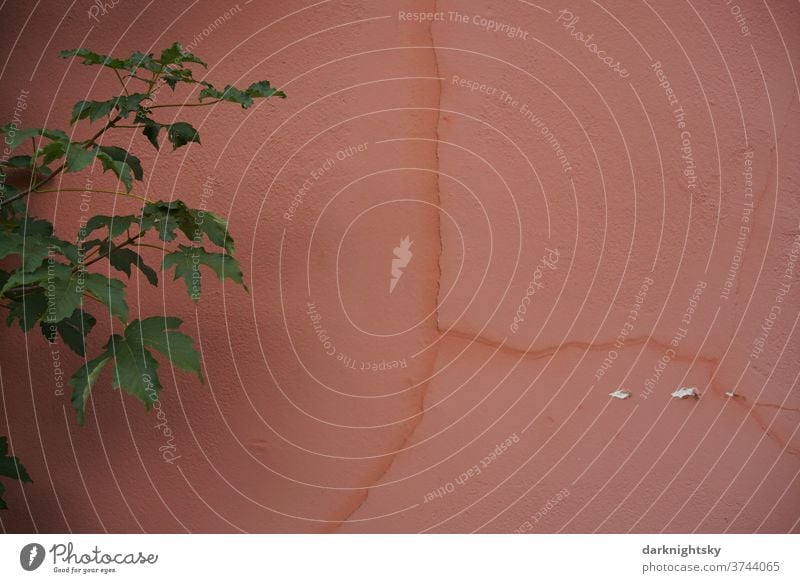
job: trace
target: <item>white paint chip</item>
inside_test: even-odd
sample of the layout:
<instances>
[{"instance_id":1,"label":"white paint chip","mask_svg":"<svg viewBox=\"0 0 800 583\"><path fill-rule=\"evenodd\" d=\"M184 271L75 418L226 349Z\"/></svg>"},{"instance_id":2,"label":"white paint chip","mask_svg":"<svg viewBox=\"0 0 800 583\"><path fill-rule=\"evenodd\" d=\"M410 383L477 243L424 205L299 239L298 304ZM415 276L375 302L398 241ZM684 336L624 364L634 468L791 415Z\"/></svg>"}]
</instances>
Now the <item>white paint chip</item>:
<instances>
[{"instance_id":1,"label":"white paint chip","mask_svg":"<svg viewBox=\"0 0 800 583\"><path fill-rule=\"evenodd\" d=\"M699 394L695 387L683 387L678 389L671 394L671 396L676 398L683 399L689 397L699 398Z\"/></svg>"}]
</instances>

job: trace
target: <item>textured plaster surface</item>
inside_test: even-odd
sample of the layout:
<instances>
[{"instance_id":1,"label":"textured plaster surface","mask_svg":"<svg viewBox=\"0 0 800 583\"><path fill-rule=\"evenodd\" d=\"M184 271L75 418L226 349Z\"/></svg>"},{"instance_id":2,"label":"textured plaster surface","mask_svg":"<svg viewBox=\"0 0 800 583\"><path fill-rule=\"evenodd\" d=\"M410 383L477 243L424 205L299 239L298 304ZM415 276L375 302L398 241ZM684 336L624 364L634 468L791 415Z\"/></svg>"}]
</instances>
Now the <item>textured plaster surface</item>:
<instances>
[{"instance_id":1,"label":"textured plaster surface","mask_svg":"<svg viewBox=\"0 0 800 583\"><path fill-rule=\"evenodd\" d=\"M574 2L570 5L469 0L304 3L252 1L203 35L230 6L218 2L120 3L94 23L81 6L58 1L4 8L2 112L9 117L19 90L30 91L24 126L57 125L89 91L112 94L114 79L56 58L57 50L84 45L119 54L180 41L210 62L209 80L242 84L267 78L290 96L243 111L236 107L186 108L178 115L199 127L203 146L157 154L137 136L129 144L145 163L147 196L197 201L204 181L215 180L209 208L228 216L250 291L209 280L197 307L169 277L157 289L134 277L128 285L134 312L180 314L202 351L206 384L161 365L162 403L181 458L170 464L162 460L163 434L139 403L104 386L96 388L86 428L76 427L67 394L55 395L51 349L41 337L3 330L1 434L8 434L36 483L6 486L12 509L0 516L4 531L215 532L514 532L797 532L800 515L800 402L797 324L800 307L798 275L785 272L799 229L798 152L797 3L739 1L752 35L745 37L726 3ZM67 237L81 220L75 198L64 192L56 201L33 200L30 205ZM698 186L688 189L677 118L656 75L658 62L685 113ZM630 76L617 75L556 21L562 8L579 17L575 30L594 34L598 47L621 61ZM393 249L408 235L413 256L389 294ZM91 213L134 212L132 203L94 196ZM525 39L486 30L473 22L475 15L521 28ZM731 291L723 293L743 224L748 228ZM781 306L758 359L751 352L775 304ZM443 21L417 22L401 20L399 12L445 14ZM311 186L289 221L285 216L292 199L307 179ZM516 330L512 325L531 281L538 282ZM745 199L744 164L752 152L752 199ZM671 391L696 386L700 399L674 399ZM62 349L64 369L71 372L81 360ZM646 384L664 355L669 356L653 387ZM608 397L618 387L631 391L629 400ZM172 103L193 97L180 93L162 97ZM120 324L98 317L104 333ZM471 91L463 79L487 89Z\"/></svg>"}]
</instances>

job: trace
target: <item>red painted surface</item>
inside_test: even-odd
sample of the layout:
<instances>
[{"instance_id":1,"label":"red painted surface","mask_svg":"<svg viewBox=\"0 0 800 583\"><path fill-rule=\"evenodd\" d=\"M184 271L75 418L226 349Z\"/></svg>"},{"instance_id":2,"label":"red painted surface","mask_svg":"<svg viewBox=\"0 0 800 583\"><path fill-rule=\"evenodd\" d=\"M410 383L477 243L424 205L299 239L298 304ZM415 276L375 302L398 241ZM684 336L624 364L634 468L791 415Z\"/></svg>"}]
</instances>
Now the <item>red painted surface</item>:
<instances>
[{"instance_id":1,"label":"red painted surface","mask_svg":"<svg viewBox=\"0 0 800 583\"><path fill-rule=\"evenodd\" d=\"M114 77L56 58L58 50L83 46L110 53L159 49L176 39L211 63L206 78L220 84L268 79L290 96L242 110L233 105L185 109L178 115L199 127L203 146L156 154L139 135L129 145L145 164L147 197L199 202L203 184L214 178L208 208L228 216L251 293L208 279L196 311L179 281L156 288L135 277L129 284L132 313L180 315L200 344L207 383L161 366L163 422L105 384L95 390L86 428L76 427L67 392L58 395L50 350L43 338L3 329L1 434L7 434L34 478L33 485L6 484L11 510L0 514L5 531L513 532L710 532L797 531L800 516L797 323L800 287L791 263L798 235L798 168L797 5L785 2L641 3L463 2L196 2L92 4L56 1L3 7L1 113L11 119L19 93L28 91L23 126L62 125L73 103L90 95L114 95ZM61 237L71 237L81 217L79 193L31 201L36 212L53 220ZM93 196L89 213L136 212L134 203ZM670 397L681 386L698 387L699 400ZM62 348L59 357L68 375L81 361ZM113 323L105 316L94 335L97 348ZM159 96L165 102L194 101L187 93ZM632 393L625 401L607 396L621 386ZM63 181L84 189L83 176Z\"/></svg>"}]
</instances>

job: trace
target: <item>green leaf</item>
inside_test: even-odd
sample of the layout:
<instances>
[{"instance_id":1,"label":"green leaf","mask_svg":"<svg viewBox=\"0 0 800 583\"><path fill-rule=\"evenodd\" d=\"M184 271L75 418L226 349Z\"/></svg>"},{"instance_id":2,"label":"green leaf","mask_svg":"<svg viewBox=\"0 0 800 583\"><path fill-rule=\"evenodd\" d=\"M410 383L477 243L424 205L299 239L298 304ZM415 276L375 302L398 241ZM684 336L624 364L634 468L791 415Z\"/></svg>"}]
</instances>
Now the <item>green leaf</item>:
<instances>
[{"instance_id":1,"label":"green leaf","mask_svg":"<svg viewBox=\"0 0 800 583\"><path fill-rule=\"evenodd\" d=\"M185 68L176 68L172 67L164 74L163 78L173 91L179 82L191 84L198 83L194 80L192 70Z\"/></svg>"},{"instance_id":2,"label":"green leaf","mask_svg":"<svg viewBox=\"0 0 800 583\"><path fill-rule=\"evenodd\" d=\"M110 314L114 317L118 318L123 322L127 322L128 314L128 308L125 298L125 286L124 282L118 279L111 279L96 273L85 274L84 283L86 291L99 300L109 309Z\"/></svg>"},{"instance_id":3,"label":"green leaf","mask_svg":"<svg viewBox=\"0 0 800 583\"><path fill-rule=\"evenodd\" d=\"M128 70L134 72L136 69L141 68L145 69L151 72L159 73L163 72L164 67L154 59L152 54L146 54L136 51L125 61Z\"/></svg>"},{"instance_id":4,"label":"green leaf","mask_svg":"<svg viewBox=\"0 0 800 583\"><path fill-rule=\"evenodd\" d=\"M125 96L119 96L116 100L115 106L118 111L124 118L128 117L130 113L138 112L141 106L141 102L151 97L146 93L133 93Z\"/></svg>"},{"instance_id":5,"label":"green leaf","mask_svg":"<svg viewBox=\"0 0 800 583\"><path fill-rule=\"evenodd\" d=\"M35 172L43 178L45 178L51 176L53 172L48 166L40 166L35 168Z\"/></svg>"},{"instance_id":6,"label":"green leaf","mask_svg":"<svg viewBox=\"0 0 800 583\"><path fill-rule=\"evenodd\" d=\"M0 180L0 192L2 195L4 200L14 200L11 202L6 202L0 209L0 218L7 220L15 220L17 216L24 214L26 211L26 203L23 199L14 199L21 192L18 188L10 184L3 184Z\"/></svg>"},{"instance_id":7,"label":"green leaf","mask_svg":"<svg viewBox=\"0 0 800 583\"><path fill-rule=\"evenodd\" d=\"M202 101L208 98L221 100L239 104L245 109L249 108L253 103L253 99L258 98L278 97L285 98L285 93L272 87L269 82L265 80L251 84L247 89L241 90L229 84L221 91L208 82L200 82L204 87L199 94L199 100Z\"/></svg>"},{"instance_id":8,"label":"green leaf","mask_svg":"<svg viewBox=\"0 0 800 583\"><path fill-rule=\"evenodd\" d=\"M264 98L275 97L286 98L286 94L284 92L272 87L271 86L269 81L264 80L251 84L246 91L249 96L255 98Z\"/></svg>"},{"instance_id":9,"label":"green leaf","mask_svg":"<svg viewBox=\"0 0 800 583\"><path fill-rule=\"evenodd\" d=\"M97 215L90 218L82 230L82 234L84 238L96 230L106 227L109 229L109 238L112 239L127 231L131 224L138 223L139 219L135 216L131 215L122 216L118 215L113 216Z\"/></svg>"},{"instance_id":10,"label":"green leaf","mask_svg":"<svg viewBox=\"0 0 800 583\"><path fill-rule=\"evenodd\" d=\"M76 245L63 241L55 239L55 246L60 254L68 260L72 265L79 265L82 261L81 253Z\"/></svg>"},{"instance_id":11,"label":"green leaf","mask_svg":"<svg viewBox=\"0 0 800 583\"><path fill-rule=\"evenodd\" d=\"M200 138L198 132L188 123L182 122L166 125L169 140L173 146L173 150L178 148L191 142L200 143Z\"/></svg>"},{"instance_id":12,"label":"green leaf","mask_svg":"<svg viewBox=\"0 0 800 583\"><path fill-rule=\"evenodd\" d=\"M54 225L45 219L37 219L26 215L24 221L17 226L16 232L24 233L27 236L51 236L54 231Z\"/></svg>"},{"instance_id":13,"label":"green leaf","mask_svg":"<svg viewBox=\"0 0 800 583\"><path fill-rule=\"evenodd\" d=\"M28 293L11 302L9 315L6 320L6 325L11 326L16 319L21 329L25 332L29 332L42 317L47 309L47 298L42 291L37 290L33 292Z\"/></svg>"},{"instance_id":14,"label":"green leaf","mask_svg":"<svg viewBox=\"0 0 800 583\"><path fill-rule=\"evenodd\" d=\"M141 181L143 178L143 170L140 159L121 148L114 146L99 146L100 151L107 155L113 160L128 165L132 171L135 179Z\"/></svg>"},{"instance_id":15,"label":"green leaf","mask_svg":"<svg viewBox=\"0 0 800 583\"><path fill-rule=\"evenodd\" d=\"M88 117L91 123L106 116L113 110L116 100L98 101L83 100L78 102L73 106L70 124L74 124L76 121L84 119Z\"/></svg>"},{"instance_id":16,"label":"green leaf","mask_svg":"<svg viewBox=\"0 0 800 583\"><path fill-rule=\"evenodd\" d=\"M69 136L61 130L55 130L46 128L42 128L37 130L41 135L43 137L53 141L58 141L66 143L70 141Z\"/></svg>"},{"instance_id":17,"label":"green leaf","mask_svg":"<svg viewBox=\"0 0 800 583\"><path fill-rule=\"evenodd\" d=\"M164 258L162 267L165 271L175 266L174 280L183 279L190 297L197 303L200 296L202 279L200 266L204 265L212 269L221 281L226 278L230 279L246 288L243 281L243 276L237 260L231 256L219 253L209 253L202 247L191 247L178 244L178 251L167 254Z\"/></svg>"},{"instance_id":18,"label":"green leaf","mask_svg":"<svg viewBox=\"0 0 800 583\"><path fill-rule=\"evenodd\" d=\"M1 435L0 440L0 476L11 478L24 482L32 482L32 481L25 468L16 457L7 455L9 451L7 437Z\"/></svg>"},{"instance_id":19,"label":"green leaf","mask_svg":"<svg viewBox=\"0 0 800 583\"><path fill-rule=\"evenodd\" d=\"M179 200L175 200L170 203L170 215L175 217L178 227L187 239L197 244L201 241L203 231L196 211L188 208L184 202Z\"/></svg>"},{"instance_id":20,"label":"green leaf","mask_svg":"<svg viewBox=\"0 0 800 583\"><path fill-rule=\"evenodd\" d=\"M165 272L172 267L175 266L174 280L183 279L187 290L187 293L194 302L199 302L202 284L202 274L200 270L199 252L196 256L197 260L193 263L192 248L183 245L179 245L179 250L166 255L163 260L162 268Z\"/></svg>"},{"instance_id":21,"label":"green leaf","mask_svg":"<svg viewBox=\"0 0 800 583\"><path fill-rule=\"evenodd\" d=\"M144 54L138 51L131 54L130 58L122 59L99 54L84 48L69 50L59 52L60 56L66 58L77 57L82 59L81 63L85 65L99 65L118 70L134 72L138 69L142 68L152 72L163 74L173 66L183 63L196 63L206 67L205 63L196 56L183 50L177 42L163 50L158 60L154 59L152 54Z\"/></svg>"},{"instance_id":22,"label":"green leaf","mask_svg":"<svg viewBox=\"0 0 800 583\"><path fill-rule=\"evenodd\" d=\"M49 257L59 254L74 262L77 261L77 249L71 244L52 236L53 227L49 220L26 218L22 221L17 223L13 231L4 233L0 239L0 259L4 259L10 255L18 255L22 260L22 270L29 273L40 267L43 261Z\"/></svg>"},{"instance_id":23,"label":"green leaf","mask_svg":"<svg viewBox=\"0 0 800 583\"><path fill-rule=\"evenodd\" d=\"M125 285L121 280L108 278L100 274L92 273L74 273L70 267L61 263L49 263L28 274L19 270L13 273L0 292L4 294L17 286L38 286L46 292L46 322L55 323L70 317L76 309L81 308L83 292L87 292L108 307L111 315L118 318L123 322L127 322L128 308L124 297ZM33 324L29 322L28 330ZM39 318L44 314L38 314Z\"/></svg>"},{"instance_id":24,"label":"green leaf","mask_svg":"<svg viewBox=\"0 0 800 583\"><path fill-rule=\"evenodd\" d=\"M71 399L72 404L76 411L78 424L83 426L85 419L85 407L94 384L96 383L104 368L113 356L106 350L103 354L80 367L69 380L69 385L73 388Z\"/></svg>"},{"instance_id":25,"label":"green leaf","mask_svg":"<svg viewBox=\"0 0 800 583\"><path fill-rule=\"evenodd\" d=\"M201 65L207 68L207 64L196 56L190 53L185 51L179 43L175 42L169 47L163 50L159 59L158 62L165 66L187 62L196 63Z\"/></svg>"},{"instance_id":26,"label":"green leaf","mask_svg":"<svg viewBox=\"0 0 800 583\"><path fill-rule=\"evenodd\" d=\"M96 323L96 319L85 311L76 309L70 317L54 324L41 322L41 329L44 336L51 342L56 331L58 332L65 344L80 356L85 356L85 337L89 334Z\"/></svg>"},{"instance_id":27,"label":"green leaf","mask_svg":"<svg viewBox=\"0 0 800 583\"><path fill-rule=\"evenodd\" d=\"M225 101L227 101L240 104L243 109L249 108L253 102L252 98L247 93L231 85L227 85L225 88L221 97Z\"/></svg>"},{"instance_id":28,"label":"green leaf","mask_svg":"<svg viewBox=\"0 0 800 583\"><path fill-rule=\"evenodd\" d=\"M168 86L174 91L177 84L180 80L177 76L170 74L164 75L164 79Z\"/></svg>"},{"instance_id":29,"label":"green leaf","mask_svg":"<svg viewBox=\"0 0 800 583\"><path fill-rule=\"evenodd\" d=\"M216 89L213 85L204 83L205 87L199 94L199 100L202 101L207 98L218 99L234 103L240 104L243 109L247 109L253 102L251 97L245 92L231 85L227 85L222 91Z\"/></svg>"},{"instance_id":30,"label":"green leaf","mask_svg":"<svg viewBox=\"0 0 800 583\"><path fill-rule=\"evenodd\" d=\"M114 160L111 156L104 152L98 149L97 157L100 161L105 171L111 170L123 184L129 193L132 188L132 181L133 177L131 167L125 162Z\"/></svg>"},{"instance_id":31,"label":"green leaf","mask_svg":"<svg viewBox=\"0 0 800 583\"><path fill-rule=\"evenodd\" d=\"M40 136L40 130L32 128L23 130L15 127L10 123L0 127L0 132L4 137L5 145L9 147L10 150L14 150L20 145L28 141L32 138L36 138Z\"/></svg>"},{"instance_id":32,"label":"green leaf","mask_svg":"<svg viewBox=\"0 0 800 583\"><path fill-rule=\"evenodd\" d=\"M47 138L49 140L64 143L69 143L69 138L62 130L53 130L45 128L38 128L20 129L10 123L0 127L0 134L4 135L4 143L11 151L20 145L33 139Z\"/></svg>"},{"instance_id":33,"label":"green leaf","mask_svg":"<svg viewBox=\"0 0 800 583\"><path fill-rule=\"evenodd\" d=\"M114 358L113 373L113 386L139 398L149 410L157 399L162 387L157 372L159 364L149 349L156 350L171 360L174 365L185 371L194 373L203 381L200 367L199 356L193 347L191 338L175 330L181 325L181 319L169 317L152 317L141 321L137 320L125 328L124 336L116 335L111 337L104 353L97 361L110 357ZM80 389L78 405L85 407L85 397L92 383L85 380L85 374L75 382ZM72 403L76 402L75 395Z\"/></svg>"},{"instance_id":34,"label":"green leaf","mask_svg":"<svg viewBox=\"0 0 800 583\"><path fill-rule=\"evenodd\" d=\"M42 156L42 164L45 165L50 164L51 162L64 156L68 146L68 142L54 141L47 144L36 152L37 157Z\"/></svg>"},{"instance_id":35,"label":"green leaf","mask_svg":"<svg viewBox=\"0 0 800 583\"><path fill-rule=\"evenodd\" d=\"M77 172L82 170L92 162L96 155L96 151L92 150L88 150L76 143L71 143L66 152L66 172Z\"/></svg>"},{"instance_id":36,"label":"green leaf","mask_svg":"<svg viewBox=\"0 0 800 583\"><path fill-rule=\"evenodd\" d=\"M234 241L228 230L227 222L224 218L209 211L203 211L200 215L200 211L192 210L191 212L194 219L194 223L198 229L205 233L209 240L216 245L225 249L228 254L234 254Z\"/></svg>"},{"instance_id":37,"label":"green leaf","mask_svg":"<svg viewBox=\"0 0 800 583\"><path fill-rule=\"evenodd\" d=\"M131 265L136 266L146 278L151 285L158 286L158 277L156 272L146 264L139 254L129 248L118 248L114 247L110 252L108 256L111 265L116 269L125 273L131 278Z\"/></svg>"},{"instance_id":38,"label":"green leaf","mask_svg":"<svg viewBox=\"0 0 800 583\"><path fill-rule=\"evenodd\" d=\"M120 389L138 398L143 401L147 410L151 408L162 388L157 372L159 364L150 351L145 348L140 338L134 337L129 337L126 330L126 336L113 335L107 347L107 354L113 355L114 359L112 385L113 389Z\"/></svg>"},{"instance_id":39,"label":"green leaf","mask_svg":"<svg viewBox=\"0 0 800 583\"><path fill-rule=\"evenodd\" d=\"M154 203L148 203L145 207L140 227L143 232L159 225L162 240L171 241L175 239L175 229L180 229L187 239L196 243L200 243L204 233L211 242L223 248L231 255L234 251L234 241L227 229L227 223L223 218L208 210L189 209L181 199L168 202L159 201Z\"/></svg>"},{"instance_id":40,"label":"green leaf","mask_svg":"<svg viewBox=\"0 0 800 583\"><path fill-rule=\"evenodd\" d=\"M32 166L32 160L31 156L25 155L20 155L11 157L7 160L2 163L5 166L11 168L27 168Z\"/></svg>"},{"instance_id":41,"label":"green leaf","mask_svg":"<svg viewBox=\"0 0 800 583\"><path fill-rule=\"evenodd\" d=\"M159 149L158 136L161 129L162 125L150 119L146 119L143 131L143 134L157 150Z\"/></svg>"},{"instance_id":42,"label":"green leaf","mask_svg":"<svg viewBox=\"0 0 800 583\"><path fill-rule=\"evenodd\" d=\"M30 236L26 234L15 232L6 232L0 239L0 259L4 259L10 255L17 255L21 257L23 261L23 271L28 272L32 271L39 267L42 263L51 254L51 245L53 241L52 237Z\"/></svg>"},{"instance_id":43,"label":"green leaf","mask_svg":"<svg viewBox=\"0 0 800 583\"><path fill-rule=\"evenodd\" d=\"M223 92L219 90L212 84L208 82L204 81L200 81L200 84L204 87L199 93L198 99L202 102L205 98L214 99L219 99L223 97Z\"/></svg>"},{"instance_id":44,"label":"green leaf","mask_svg":"<svg viewBox=\"0 0 800 583\"><path fill-rule=\"evenodd\" d=\"M47 322L54 323L69 317L76 308L80 307L82 293L77 284L71 268L61 263L49 263L28 274L19 269L11 275L0 293L5 293L11 289L22 285L29 286L40 286L46 293ZM27 322L26 326L30 329L35 322ZM26 307L25 311L26 316L31 315ZM37 304L31 307L38 310L38 299ZM38 314L39 319L44 314Z\"/></svg>"},{"instance_id":45,"label":"green leaf","mask_svg":"<svg viewBox=\"0 0 800 583\"><path fill-rule=\"evenodd\" d=\"M203 378L201 370L199 355L194 348L192 338L182 333L177 331L183 322L179 318L156 316L133 322L126 330L125 335L129 342L136 340L140 341L142 345L155 350L171 360L173 364L182 370L195 374L202 382Z\"/></svg>"},{"instance_id":46,"label":"green leaf","mask_svg":"<svg viewBox=\"0 0 800 583\"><path fill-rule=\"evenodd\" d=\"M144 93L134 93L129 95L121 95L105 101L97 101L85 100L77 102L73 107L70 123L73 124L77 121L84 119L88 117L90 122L94 122L109 115L115 108L123 118L127 118L131 112L136 112L140 109L141 102L148 98L150 94Z\"/></svg>"},{"instance_id":47,"label":"green leaf","mask_svg":"<svg viewBox=\"0 0 800 583\"><path fill-rule=\"evenodd\" d=\"M84 48L65 50L60 51L59 56L63 58L77 57L83 59L80 64L87 65L100 65L114 69L121 70L129 69L130 65L128 61L96 53Z\"/></svg>"},{"instance_id":48,"label":"green leaf","mask_svg":"<svg viewBox=\"0 0 800 583\"><path fill-rule=\"evenodd\" d=\"M175 201L172 203L167 203L161 201L154 203L147 203L144 208L139 226L142 233L152 229L156 229L161 240L168 242L173 241L176 237L175 231L179 226L179 216L185 206L181 201Z\"/></svg>"},{"instance_id":49,"label":"green leaf","mask_svg":"<svg viewBox=\"0 0 800 583\"><path fill-rule=\"evenodd\" d=\"M13 456L8 456L8 442L6 436L0 436L0 476L3 476L25 482L32 482L25 467L20 463L19 459ZM0 509L7 509L8 507L6 503L2 497L5 491L5 487L0 482Z\"/></svg>"}]
</instances>

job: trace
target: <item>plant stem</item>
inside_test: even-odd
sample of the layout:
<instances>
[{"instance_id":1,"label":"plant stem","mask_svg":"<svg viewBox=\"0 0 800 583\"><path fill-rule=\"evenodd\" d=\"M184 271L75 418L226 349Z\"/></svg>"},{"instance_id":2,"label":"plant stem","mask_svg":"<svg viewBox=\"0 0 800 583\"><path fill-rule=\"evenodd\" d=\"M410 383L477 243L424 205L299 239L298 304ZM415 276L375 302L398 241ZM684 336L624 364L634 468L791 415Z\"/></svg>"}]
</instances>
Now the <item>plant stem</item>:
<instances>
[{"instance_id":1,"label":"plant stem","mask_svg":"<svg viewBox=\"0 0 800 583\"><path fill-rule=\"evenodd\" d=\"M104 133L109 129L115 126L115 124L123 117L119 114L113 118L108 121L106 125L90 138L83 142L87 147L93 145L96 140Z\"/></svg>"},{"instance_id":2,"label":"plant stem","mask_svg":"<svg viewBox=\"0 0 800 583\"><path fill-rule=\"evenodd\" d=\"M84 256L83 260L85 261L93 256L100 251L100 247L98 246L91 250L88 254Z\"/></svg>"},{"instance_id":3,"label":"plant stem","mask_svg":"<svg viewBox=\"0 0 800 583\"><path fill-rule=\"evenodd\" d=\"M114 68L114 71L119 81L126 96L129 96L129 94L126 87L124 82L118 70Z\"/></svg>"},{"instance_id":4,"label":"plant stem","mask_svg":"<svg viewBox=\"0 0 800 583\"><path fill-rule=\"evenodd\" d=\"M37 190L32 191L38 193L71 192L80 192L99 193L119 195L140 200L146 202L150 202L147 198L131 193L119 191L92 189L75 189L57 188L59 189Z\"/></svg>"},{"instance_id":5,"label":"plant stem","mask_svg":"<svg viewBox=\"0 0 800 583\"><path fill-rule=\"evenodd\" d=\"M153 105L148 109L171 107L198 107L212 105L218 103L222 101L222 99L217 99L212 101L199 103L181 104L169 104Z\"/></svg>"},{"instance_id":6,"label":"plant stem","mask_svg":"<svg viewBox=\"0 0 800 583\"><path fill-rule=\"evenodd\" d=\"M136 236L130 237L125 241L119 245L116 246L112 249L110 240L109 243L109 248L108 252L99 255L90 261L86 263L84 263L83 267L84 269L93 264L107 257L114 250L122 248L134 242L145 234L140 232Z\"/></svg>"},{"instance_id":7,"label":"plant stem","mask_svg":"<svg viewBox=\"0 0 800 583\"><path fill-rule=\"evenodd\" d=\"M150 248L157 249L163 252L167 251L167 250L164 246L160 246L152 244L138 242L136 246L139 247L146 247Z\"/></svg>"}]
</instances>

